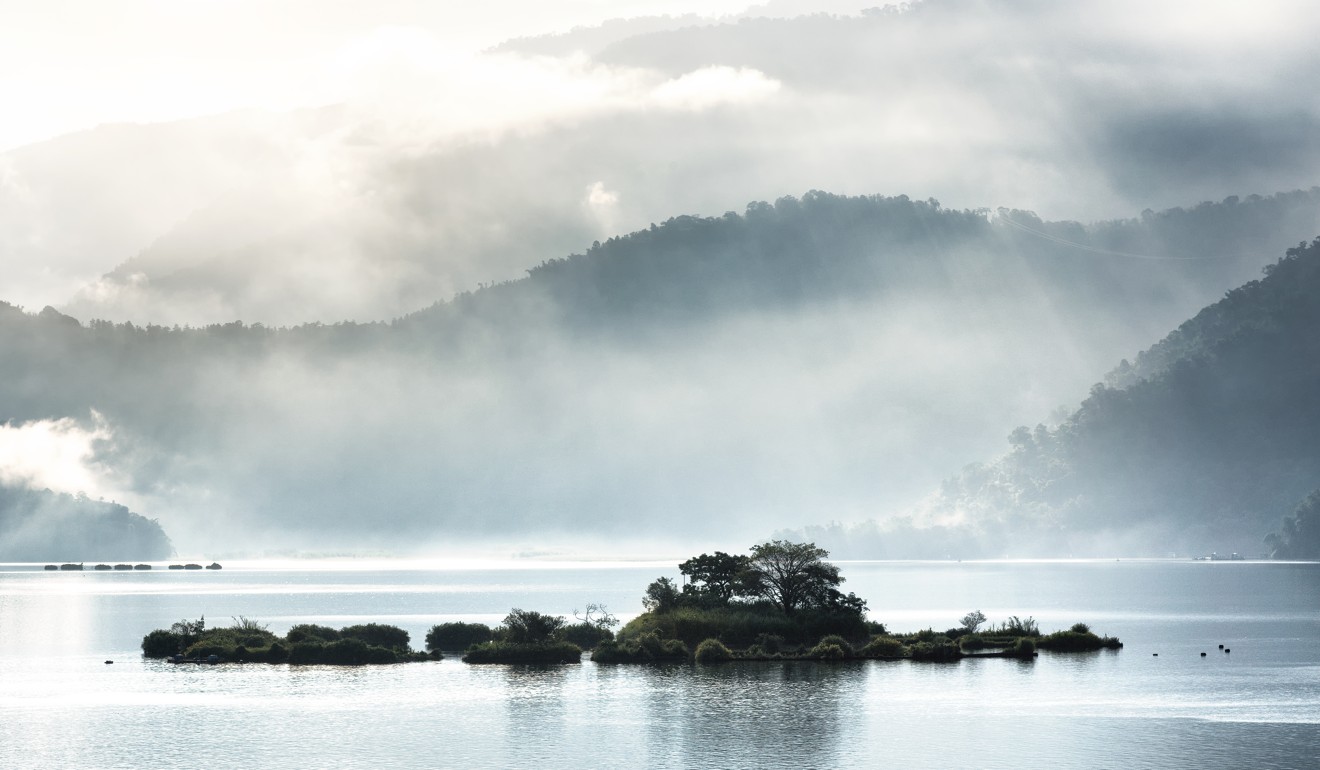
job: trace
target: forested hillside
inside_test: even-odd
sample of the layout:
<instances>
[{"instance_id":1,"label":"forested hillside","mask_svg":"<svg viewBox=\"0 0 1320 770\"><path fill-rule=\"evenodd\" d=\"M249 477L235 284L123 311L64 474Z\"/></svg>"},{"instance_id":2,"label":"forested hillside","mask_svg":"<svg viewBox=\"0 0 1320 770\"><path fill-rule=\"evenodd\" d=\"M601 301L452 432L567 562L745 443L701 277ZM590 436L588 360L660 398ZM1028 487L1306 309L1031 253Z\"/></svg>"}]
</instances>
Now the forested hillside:
<instances>
[{"instance_id":1,"label":"forested hillside","mask_svg":"<svg viewBox=\"0 0 1320 770\"><path fill-rule=\"evenodd\" d=\"M1320 262L1319 240L1289 250L1286 257L1266 269L1266 277L1237 288L1190 320L1110 378L1111 385L1097 385L1075 413L1057 427L1017 428L1010 437L1011 453L993 464L971 467L945 485L933 510L935 516L968 523L982 536L1011 550L1013 539L1063 545L1071 550L1090 551L1087 543L1144 542L1141 552L1237 551L1253 556L1269 550L1263 541L1308 493L1320 486Z\"/></svg>"},{"instance_id":2,"label":"forested hillside","mask_svg":"<svg viewBox=\"0 0 1320 770\"><path fill-rule=\"evenodd\" d=\"M991 454L1005 429L1063 404L1115 360L1155 338L1269 261L1259 243L1294 242L1315 232L1320 190L1205 204L1092 225L1041 221L1027 212L948 210L933 201L810 193L718 217L678 217L532 268L525 279L483 287L389 323L308 324L284 329L235 323L186 328L79 321L48 308L37 315L0 304L0 420L14 427L54 419L102 420L111 438L89 447L100 487L86 493L125 500L192 539L252 538L374 547L517 531L531 537L645 537L648 532L706 536L910 510L920 494L969 458ZM1141 522L1144 510L1110 509L1131 498L1098 496L1088 488L1060 507L1077 521ZM1022 448L1022 468L1100 453L1106 447L1064 449L1066 433L1046 432ZM1018 494L1012 507L974 503L978 515L1034 531L1043 502ZM947 492L950 513L985 498L978 476L968 475ZM1206 539L1229 531L1242 512L1214 509L1202 523ZM1135 388L1094 394L1082 414L1108 414L1110 401L1140 392ZM1137 364L1154 371L1153 352Z\"/></svg>"},{"instance_id":3,"label":"forested hillside","mask_svg":"<svg viewBox=\"0 0 1320 770\"><path fill-rule=\"evenodd\" d=\"M83 561L158 560L168 558L173 552L171 542L157 522L134 513L121 505L65 494L0 486L0 562L31 561Z\"/></svg>"}]
</instances>

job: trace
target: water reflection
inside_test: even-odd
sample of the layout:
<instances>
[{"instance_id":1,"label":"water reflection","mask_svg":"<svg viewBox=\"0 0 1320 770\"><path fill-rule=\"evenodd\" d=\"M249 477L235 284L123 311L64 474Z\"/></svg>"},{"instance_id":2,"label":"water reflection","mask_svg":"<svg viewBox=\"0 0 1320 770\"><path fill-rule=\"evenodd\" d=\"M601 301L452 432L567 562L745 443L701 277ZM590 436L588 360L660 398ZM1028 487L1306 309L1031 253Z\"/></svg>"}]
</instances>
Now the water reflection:
<instances>
[{"instance_id":1,"label":"water reflection","mask_svg":"<svg viewBox=\"0 0 1320 770\"><path fill-rule=\"evenodd\" d=\"M857 695L863 663L822 664L805 662L741 663L654 670L646 704L649 750L652 758L667 766L752 767L816 767L837 765L836 754L842 745L840 734L846 703Z\"/></svg>"}]
</instances>

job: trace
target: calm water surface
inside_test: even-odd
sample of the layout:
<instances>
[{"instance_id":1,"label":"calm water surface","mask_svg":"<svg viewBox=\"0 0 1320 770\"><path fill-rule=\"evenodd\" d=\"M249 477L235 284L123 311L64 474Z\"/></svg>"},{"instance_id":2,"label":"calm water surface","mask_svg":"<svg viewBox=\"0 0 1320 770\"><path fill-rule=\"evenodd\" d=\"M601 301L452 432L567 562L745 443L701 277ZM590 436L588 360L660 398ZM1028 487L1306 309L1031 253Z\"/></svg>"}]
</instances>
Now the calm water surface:
<instances>
[{"instance_id":1,"label":"calm water surface","mask_svg":"<svg viewBox=\"0 0 1320 770\"><path fill-rule=\"evenodd\" d=\"M234 615L255 618L281 633L296 623L388 622L410 630L416 647L433 624L452 619L496 623L512 606L566 615L590 602L603 602L625 619L639 612L643 588L658 575L678 576L673 563L444 565L398 562L232 563L220 572L42 572L39 565L0 565L0 767L361 767L449 767L878 768L1320 768L1320 564L1121 562L841 563L849 588L868 600L873 618L896 630L947 629L969 610L980 609L996 623L1011 615L1034 616L1045 631L1083 621L1126 642L1122 652L1041 656L1036 661L968 660L948 665L871 662L837 664L781 663L646 667L471 667L456 660L367 668L260 666L178 667L141 659L138 644L146 631L205 614L209 625L228 625Z\"/></svg>"}]
</instances>

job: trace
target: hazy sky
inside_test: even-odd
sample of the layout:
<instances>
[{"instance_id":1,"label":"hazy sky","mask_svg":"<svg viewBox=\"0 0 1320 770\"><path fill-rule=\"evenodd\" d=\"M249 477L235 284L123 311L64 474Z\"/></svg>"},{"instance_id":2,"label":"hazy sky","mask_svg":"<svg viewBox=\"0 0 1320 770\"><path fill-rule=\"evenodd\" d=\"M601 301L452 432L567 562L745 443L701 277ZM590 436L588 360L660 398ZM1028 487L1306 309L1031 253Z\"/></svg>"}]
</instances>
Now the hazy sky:
<instances>
[{"instance_id":1,"label":"hazy sky","mask_svg":"<svg viewBox=\"0 0 1320 770\"><path fill-rule=\"evenodd\" d=\"M239 108L286 109L332 103L353 96L354 76L378 50L381 39L431 39L449 56L465 56L513 37L557 32L614 18L693 13L716 17L757 7L766 13L790 13L808 8L821 11L850 11L885 2L847 1L752 3L742 0L490 0L483 2L384 0L351 2L317 0L51 0L46 2L0 1L0 98L6 116L0 128L0 151L108 122L153 122L211 114Z\"/></svg>"}]
</instances>

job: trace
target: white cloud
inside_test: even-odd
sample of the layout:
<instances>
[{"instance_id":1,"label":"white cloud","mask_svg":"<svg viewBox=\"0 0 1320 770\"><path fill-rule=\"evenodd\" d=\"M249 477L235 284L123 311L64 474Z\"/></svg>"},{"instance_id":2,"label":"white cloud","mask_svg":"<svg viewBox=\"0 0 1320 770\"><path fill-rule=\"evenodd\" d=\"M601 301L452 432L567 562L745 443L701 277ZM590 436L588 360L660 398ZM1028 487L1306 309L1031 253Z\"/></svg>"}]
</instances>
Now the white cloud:
<instances>
[{"instance_id":1,"label":"white cloud","mask_svg":"<svg viewBox=\"0 0 1320 770\"><path fill-rule=\"evenodd\" d=\"M93 411L90 429L71 418L0 424L0 484L37 489L48 488L56 492L75 493L81 492L93 497L115 495L109 472L95 460L96 443L111 440L111 430L102 416Z\"/></svg>"},{"instance_id":2,"label":"white cloud","mask_svg":"<svg viewBox=\"0 0 1320 770\"><path fill-rule=\"evenodd\" d=\"M779 82L754 69L718 66L699 69L663 83L651 91L650 100L654 104L673 109L703 110L722 104L750 103L765 100L775 95L782 88Z\"/></svg>"}]
</instances>

